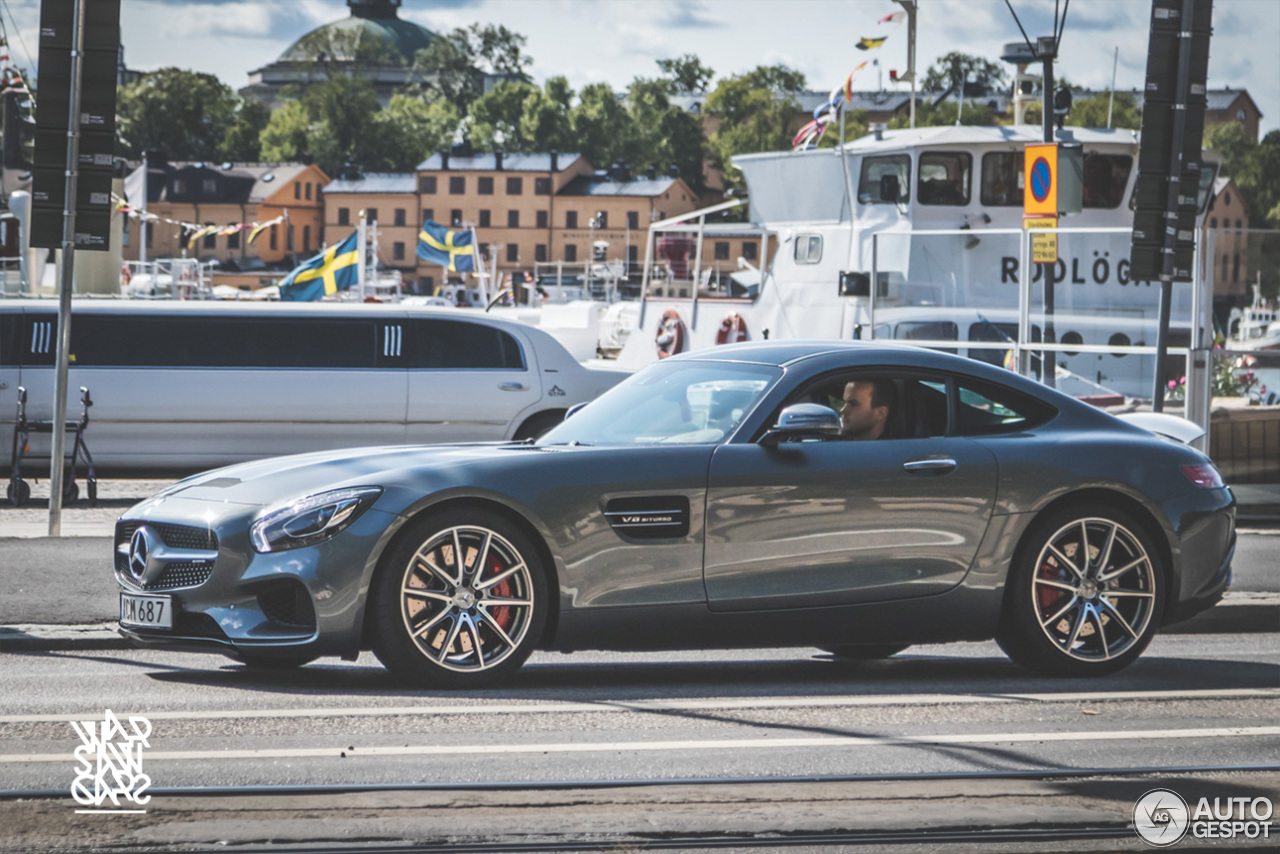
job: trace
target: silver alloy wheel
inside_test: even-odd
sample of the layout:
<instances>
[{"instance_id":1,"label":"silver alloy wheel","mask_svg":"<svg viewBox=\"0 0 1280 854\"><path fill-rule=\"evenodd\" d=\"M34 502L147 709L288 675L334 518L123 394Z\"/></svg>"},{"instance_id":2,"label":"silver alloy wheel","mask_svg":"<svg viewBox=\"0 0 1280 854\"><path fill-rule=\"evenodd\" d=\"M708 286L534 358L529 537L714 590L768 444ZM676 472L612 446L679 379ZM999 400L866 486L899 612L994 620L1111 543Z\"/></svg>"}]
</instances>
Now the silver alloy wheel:
<instances>
[{"instance_id":1,"label":"silver alloy wheel","mask_svg":"<svg viewBox=\"0 0 1280 854\"><path fill-rule=\"evenodd\" d=\"M1062 527L1049 539L1037 558L1031 588L1032 603L1041 630L1060 651L1077 660L1091 662L1107 661L1125 653L1140 641L1154 616L1156 573L1148 551L1130 530L1107 518L1080 518Z\"/></svg>"},{"instance_id":2,"label":"silver alloy wheel","mask_svg":"<svg viewBox=\"0 0 1280 854\"><path fill-rule=\"evenodd\" d=\"M434 664L455 672L479 672L491 669L508 658L520 645L530 626L534 605L531 571L519 551L505 538L489 528L478 526L458 526L442 529L416 549L401 578L399 602L404 625L417 649Z\"/></svg>"}]
</instances>

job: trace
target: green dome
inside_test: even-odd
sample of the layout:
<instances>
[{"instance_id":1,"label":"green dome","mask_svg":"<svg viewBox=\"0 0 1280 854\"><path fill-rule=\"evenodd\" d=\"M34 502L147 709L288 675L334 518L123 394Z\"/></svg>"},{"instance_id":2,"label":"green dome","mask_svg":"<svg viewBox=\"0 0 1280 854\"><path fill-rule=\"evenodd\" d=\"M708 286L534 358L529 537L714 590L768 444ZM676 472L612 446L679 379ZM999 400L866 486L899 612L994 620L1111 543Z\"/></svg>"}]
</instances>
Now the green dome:
<instances>
[{"instance_id":1,"label":"green dome","mask_svg":"<svg viewBox=\"0 0 1280 854\"><path fill-rule=\"evenodd\" d=\"M398 18L396 12L400 0L347 0L353 14L348 18L318 27L295 41L280 57L281 61L310 63L322 59L371 62L377 64L410 64L418 50L426 48L437 36L424 27Z\"/></svg>"}]
</instances>

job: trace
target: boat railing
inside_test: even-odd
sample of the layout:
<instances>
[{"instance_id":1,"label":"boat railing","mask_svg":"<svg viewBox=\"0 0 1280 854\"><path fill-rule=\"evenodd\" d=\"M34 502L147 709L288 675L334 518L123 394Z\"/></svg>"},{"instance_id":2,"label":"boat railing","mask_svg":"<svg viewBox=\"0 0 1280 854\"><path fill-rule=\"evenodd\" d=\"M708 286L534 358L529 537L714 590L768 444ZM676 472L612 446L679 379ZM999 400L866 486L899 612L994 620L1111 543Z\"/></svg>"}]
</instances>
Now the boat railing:
<instances>
[{"instance_id":1,"label":"boat railing","mask_svg":"<svg viewBox=\"0 0 1280 854\"><path fill-rule=\"evenodd\" d=\"M146 261L125 261L122 267L120 281L120 292L122 296L137 299L212 299L213 293L207 270L197 258L162 258Z\"/></svg>"}]
</instances>

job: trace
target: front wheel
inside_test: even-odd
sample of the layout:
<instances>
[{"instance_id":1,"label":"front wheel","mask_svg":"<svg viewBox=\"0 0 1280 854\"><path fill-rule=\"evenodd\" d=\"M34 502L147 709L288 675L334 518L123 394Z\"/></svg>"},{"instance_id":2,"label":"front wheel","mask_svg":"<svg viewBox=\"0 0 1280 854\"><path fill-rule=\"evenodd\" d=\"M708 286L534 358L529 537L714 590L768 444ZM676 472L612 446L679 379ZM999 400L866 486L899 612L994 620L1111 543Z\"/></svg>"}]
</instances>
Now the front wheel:
<instances>
[{"instance_id":1,"label":"front wheel","mask_svg":"<svg viewBox=\"0 0 1280 854\"><path fill-rule=\"evenodd\" d=\"M533 543L517 526L496 513L478 508L459 508L428 517L413 525L385 558L376 575L373 589L374 651L381 662L399 679L428 687L473 687L492 683L518 669L532 652L545 626L550 599L545 573Z\"/></svg>"},{"instance_id":2,"label":"front wheel","mask_svg":"<svg viewBox=\"0 0 1280 854\"><path fill-rule=\"evenodd\" d=\"M1010 570L1009 591L996 641L1013 661L1032 670L1055 676L1093 677L1112 673L1132 663L1149 644L1157 628L1166 597L1164 568L1149 536L1133 518L1119 510L1075 508L1057 512L1035 524L1019 551Z\"/></svg>"}]
</instances>

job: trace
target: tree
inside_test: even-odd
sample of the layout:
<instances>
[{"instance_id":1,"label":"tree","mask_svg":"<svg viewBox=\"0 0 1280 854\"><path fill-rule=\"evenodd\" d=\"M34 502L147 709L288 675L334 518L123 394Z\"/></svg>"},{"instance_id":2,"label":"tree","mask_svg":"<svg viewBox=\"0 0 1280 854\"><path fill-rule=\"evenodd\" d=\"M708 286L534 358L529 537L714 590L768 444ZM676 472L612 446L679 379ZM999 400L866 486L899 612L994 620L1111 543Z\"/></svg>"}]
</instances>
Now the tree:
<instances>
[{"instance_id":1,"label":"tree","mask_svg":"<svg viewBox=\"0 0 1280 854\"><path fill-rule=\"evenodd\" d=\"M476 23L469 27L456 29L446 36L437 38L426 48L419 51L413 60L413 69L424 81L423 85L451 102L462 114L466 114L471 103L483 94L484 73L505 76L514 81L528 81L526 70L533 60L522 52L527 38L499 25L483 25Z\"/></svg>"},{"instance_id":2,"label":"tree","mask_svg":"<svg viewBox=\"0 0 1280 854\"><path fill-rule=\"evenodd\" d=\"M739 188L742 184L742 175L731 163L731 156L743 153L784 150L790 147L792 136L803 120L798 105L786 92L804 88L804 75L781 66L762 66L741 75L722 78L707 99L706 109L719 118L719 124L710 141L713 163L724 172L727 185Z\"/></svg>"},{"instance_id":3,"label":"tree","mask_svg":"<svg viewBox=\"0 0 1280 854\"><path fill-rule=\"evenodd\" d=\"M982 102L966 100L962 115L957 102L951 98L935 105L925 102L917 103L915 125L919 127L955 125L958 114L962 126L992 126L997 124L995 112L991 107ZM893 129L907 128L910 124L909 114L898 114L890 121L888 126Z\"/></svg>"},{"instance_id":4,"label":"tree","mask_svg":"<svg viewBox=\"0 0 1280 854\"><path fill-rule=\"evenodd\" d=\"M680 177L695 190L701 190L705 185L703 165L707 155L707 146L700 120L670 101L676 86L671 80L636 78L629 88L626 103L632 122L632 132L623 151L622 159L636 171L652 167L663 172L674 164Z\"/></svg>"},{"instance_id":5,"label":"tree","mask_svg":"<svg viewBox=\"0 0 1280 854\"><path fill-rule=\"evenodd\" d=\"M311 122L306 108L299 100L291 100L274 110L260 135L261 156L268 161L309 161L311 157Z\"/></svg>"},{"instance_id":6,"label":"tree","mask_svg":"<svg viewBox=\"0 0 1280 854\"><path fill-rule=\"evenodd\" d=\"M243 101L236 112L235 122L227 129L226 135L219 147L219 157L223 160L238 162L253 162L261 159L261 133L270 119L271 111L266 105L256 101Z\"/></svg>"},{"instance_id":7,"label":"tree","mask_svg":"<svg viewBox=\"0 0 1280 854\"><path fill-rule=\"evenodd\" d=\"M503 81L475 101L470 108L470 141L476 150L487 151L498 149L509 151L532 151L532 139L524 137L522 120L526 111L526 102L538 99L542 91L529 83Z\"/></svg>"},{"instance_id":8,"label":"tree","mask_svg":"<svg viewBox=\"0 0 1280 854\"><path fill-rule=\"evenodd\" d=\"M1074 102L1067 116L1066 124L1071 126L1095 128L1107 128L1108 109L1111 109L1111 128L1137 129L1141 127L1142 114L1134 96L1127 92L1115 92L1113 105L1110 93L1098 93L1089 98Z\"/></svg>"},{"instance_id":9,"label":"tree","mask_svg":"<svg viewBox=\"0 0 1280 854\"><path fill-rule=\"evenodd\" d=\"M577 139L579 152L592 164L609 164L624 157L634 131L631 115L609 85L604 83L588 84L580 93L578 103L570 112L569 118L573 136Z\"/></svg>"},{"instance_id":10,"label":"tree","mask_svg":"<svg viewBox=\"0 0 1280 854\"><path fill-rule=\"evenodd\" d=\"M951 89L959 81L965 81L975 85L977 94L983 94L998 90L1007 84L1008 78L1004 67L999 63L977 56L957 51L953 51L939 58L928 69L922 83L923 91L943 91Z\"/></svg>"},{"instance_id":11,"label":"tree","mask_svg":"<svg viewBox=\"0 0 1280 854\"><path fill-rule=\"evenodd\" d=\"M566 151L575 146L570 118L574 93L565 77L555 77L548 80L543 89L525 99L520 120L520 137L527 140L531 151L547 152L551 150Z\"/></svg>"},{"instance_id":12,"label":"tree","mask_svg":"<svg viewBox=\"0 0 1280 854\"><path fill-rule=\"evenodd\" d=\"M446 147L451 140L459 120L458 112L446 101L438 100L428 105L417 98L404 94L395 94L386 107L374 115L369 135L370 146L366 151L366 160L359 165L370 171L411 172L432 153Z\"/></svg>"},{"instance_id":13,"label":"tree","mask_svg":"<svg viewBox=\"0 0 1280 854\"><path fill-rule=\"evenodd\" d=\"M158 149L174 160L218 160L224 138L237 119L240 101L232 90L212 75L164 67L120 89L117 106L117 147L124 157L139 159L145 149Z\"/></svg>"},{"instance_id":14,"label":"tree","mask_svg":"<svg viewBox=\"0 0 1280 854\"><path fill-rule=\"evenodd\" d=\"M781 64L776 64L769 66L760 66L746 73L744 77L752 88L764 89L776 93L788 93L802 91L807 88L807 79L803 73Z\"/></svg>"},{"instance_id":15,"label":"tree","mask_svg":"<svg viewBox=\"0 0 1280 854\"><path fill-rule=\"evenodd\" d=\"M673 83L677 92L684 93L703 92L714 75L714 70L703 64L699 57L693 54L686 54L678 58L657 60L657 64L665 77Z\"/></svg>"}]
</instances>

